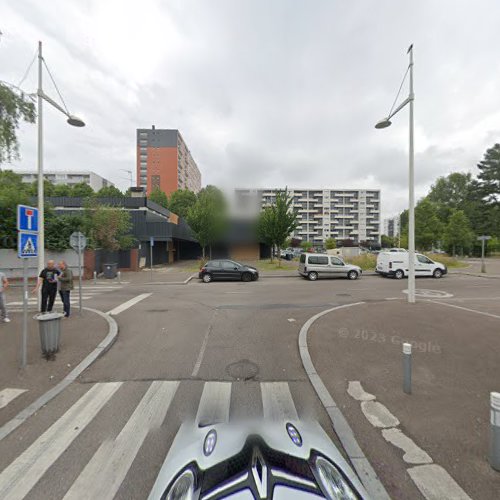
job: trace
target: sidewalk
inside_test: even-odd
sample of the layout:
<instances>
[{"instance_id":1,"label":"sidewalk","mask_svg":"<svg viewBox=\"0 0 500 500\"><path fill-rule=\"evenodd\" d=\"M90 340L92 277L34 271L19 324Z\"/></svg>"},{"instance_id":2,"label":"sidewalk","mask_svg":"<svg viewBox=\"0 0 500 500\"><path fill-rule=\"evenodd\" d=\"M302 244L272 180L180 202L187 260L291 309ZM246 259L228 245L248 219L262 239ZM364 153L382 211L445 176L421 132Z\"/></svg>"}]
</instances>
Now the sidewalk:
<instances>
[{"instance_id":1,"label":"sidewalk","mask_svg":"<svg viewBox=\"0 0 500 500\"><path fill-rule=\"evenodd\" d=\"M489 393L500 390L500 374L498 362L500 358L500 320L427 302L410 305L403 301L380 301L331 312L320 318L311 326L308 336L309 350L315 369L353 429L355 436L392 498L422 498L408 472L430 461L442 467L468 495L473 498L494 499L500 489L500 474L491 469L488 462L489 432ZM402 388L402 342L413 343L413 383L411 396L404 394ZM422 461L411 461L412 453L404 454L394 442L402 442L405 436L413 441ZM347 392L350 382L359 382L366 393L358 399ZM384 415L381 404L391 413Z\"/></svg>"},{"instance_id":2,"label":"sidewalk","mask_svg":"<svg viewBox=\"0 0 500 500\"><path fill-rule=\"evenodd\" d=\"M0 323L0 392L6 390L7 397L0 401L0 426L16 415L21 410L59 382L107 336L109 328L106 320L94 313L87 311L83 311L81 318L76 310L69 319L61 319L61 348L54 361L47 361L42 357L38 329L38 324L33 318L35 312L30 310L28 318L28 347L27 354L28 364L24 370L20 370L20 359L22 328L22 313L16 312L10 314L11 323ZM15 398L10 400L13 395L25 390ZM9 391L15 389L21 391Z\"/></svg>"}]
</instances>

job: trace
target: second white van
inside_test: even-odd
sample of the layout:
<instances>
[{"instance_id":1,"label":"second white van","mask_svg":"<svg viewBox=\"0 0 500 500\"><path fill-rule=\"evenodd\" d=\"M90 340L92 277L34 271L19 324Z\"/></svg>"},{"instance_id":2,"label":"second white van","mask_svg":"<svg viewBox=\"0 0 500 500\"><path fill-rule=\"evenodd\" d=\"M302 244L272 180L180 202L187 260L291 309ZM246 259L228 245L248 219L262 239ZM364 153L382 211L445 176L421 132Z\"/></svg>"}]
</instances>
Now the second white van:
<instances>
[{"instance_id":1,"label":"second white van","mask_svg":"<svg viewBox=\"0 0 500 500\"><path fill-rule=\"evenodd\" d=\"M377 261L376 272L384 276L393 277L397 279L401 279L408 276L409 252L390 252L382 252L378 254ZM415 253L415 276L431 276L435 278L440 278L447 273L447 268L444 264L434 261L422 254Z\"/></svg>"}]
</instances>

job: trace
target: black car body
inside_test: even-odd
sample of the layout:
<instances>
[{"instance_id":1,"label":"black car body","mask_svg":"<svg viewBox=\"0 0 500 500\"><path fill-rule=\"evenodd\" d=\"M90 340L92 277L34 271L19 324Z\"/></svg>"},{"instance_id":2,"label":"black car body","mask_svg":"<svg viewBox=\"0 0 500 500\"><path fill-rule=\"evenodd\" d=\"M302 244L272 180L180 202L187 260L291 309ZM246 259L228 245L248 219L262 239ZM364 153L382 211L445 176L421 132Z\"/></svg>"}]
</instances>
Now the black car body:
<instances>
[{"instance_id":1,"label":"black car body","mask_svg":"<svg viewBox=\"0 0 500 500\"><path fill-rule=\"evenodd\" d=\"M220 259L218 260L212 260L206 263L199 271L199 278L207 283L216 280L254 281L258 279L259 275L256 268L234 261L227 259Z\"/></svg>"}]
</instances>

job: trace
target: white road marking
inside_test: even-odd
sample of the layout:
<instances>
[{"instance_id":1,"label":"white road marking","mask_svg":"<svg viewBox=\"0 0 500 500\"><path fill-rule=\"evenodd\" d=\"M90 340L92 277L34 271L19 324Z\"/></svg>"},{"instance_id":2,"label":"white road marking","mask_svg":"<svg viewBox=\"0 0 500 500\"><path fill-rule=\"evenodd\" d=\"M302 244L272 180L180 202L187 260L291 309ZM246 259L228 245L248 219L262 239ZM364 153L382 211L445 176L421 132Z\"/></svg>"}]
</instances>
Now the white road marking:
<instances>
[{"instance_id":1,"label":"white road marking","mask_svg":"<svg viewBox=\"0 0 500 500\"><path fill-rule=\"evenodd\" d=\"M389 429L383 429L382 432L383 437L390 443L404 451L403 460L408 463L413 464L427 464L432 463L432 458L423 450L418 446L415 443L412 439L408 437L400 430L396 428L391 428Z\"/></svg>"},{"instance_id":2,"label":"white road marking","mask_svg":"<svg viewBox=\"0 0 500 500\"><path fill-rule=\"evenodd\" d=\"M379 402L375 401L363 401L361 404L361 408L365 416L373 426L382 428L395 427L399 425L399 421L384 405Z\"/></svg>"},{"instance_id":3,"label":"white road marking","mask_svg":"<svg viewBox=\"0 0 500 500\"><path fill-rule=\"evenodd\" d=\"M375 399L375 396L364 391L363 387L359 381L351 381L348 383L348 387L347 391L349 395L353 398L358 401L370 401Z\"/></svg>"},{"instance_id":4,"label":"white road marking","mask_svg":"<svg viewBox=\"0 0 500 500\"><path fill-rule=\"evenodd\" d=\"M147 298L153 294L151 293L145 293L137 296L127 301L111 310L106 313L112 315L117 315L141 301Z\"/></svg>"},{"instance_id":5,"label":"white road marking","mask_svg":"<svg viewBox=\"0 0 500 500\"><path fill-rule=\"evenodd\" d=\"M201 426L211 425L217 423L224 423L229 421L229 414L232 382L205 382L203 392L200 401L196 418L196 422Z\"/></svg>"},{"instance_id":6,"label":"white road marking","mask_svg":"<svg viewBox=\"0 0 500 500\"><path fill-rule=\"evenodd\" d=\"M23 499L31 489L74 440L87 426L121 385L121 381L112 383L100 383L95 385L83 396L60 418L0 474L0 498L6 500Z\"/></svg>"},{"instance_id":7,"label":"white road marking","mask_svg":"<svg viewBox=\"0 0 500 500\"><path fill-rule=\"evenodd\" d=\"M7 388L0 391L0 409L4 408L5 407L12 401L27 390L23 389L9 388Z\"/></svg>"},{"instance_id":8,"label":"white road marking","mask_svg":"<svg viewBox=\"0 0 500 500\"><path fill-rule=\"evenodd\" d=\"M494 314L476 310L452 304L437 301L433 300L430 300L430 302L437 304L443 305L449 307L459 309L470 312L490 317L498 319L500 319L500 315L496 315Z\"/></svg>"},{"instance_id":9,"label":"white road marking","mask_svg":"<svg viewBox=\"0 0 500 500\"><path fill-rule=\"evenodd\" d=\"M213 328L213 323L217 313L217 309L215 309L210 320L210 322L206 332L200 349L199 354L191 375L193 377L197 376L200 368L208 342L209 337L211 332Z\"/></svg>"},{"instance_id":10,"label":"white road marking","mask_svg":"<svg viewBox=\"0 0 500 500\"><path fill-rule=\"evenodd\" d=\"M263 408L264 418L270 419L275 421L282 420L298 420L298 416L289 387L287 382L264 382L260 384L261 388Z\"/></svg>"},{"instance_id":11,"label":"white road marking","mask_svg":"<svg viewBox=\"0 0 500 500\"><path fill-rule=\"evenodd\" d=\"M297 321L293 318L288 318L287 321L291 323L294 322L295 322Z\"/></svg>"},{"instance_id":12,"label":"white road marking","mask_svg":"<svg viewBox=\"0 0 500 500\"><path fill-rule=\"evenodd\" d=\"M150 430L160 427L164 419L180 382L173 382L155 381L151 385L132 415L114 441L107 441L102 444L66 494L64 499L113 499L117 492L144 441Z\"/></svg>"},{"instance_id":13,"label":"white road marking","mask_svg":"<svg viewBox=\"0 0 500 500\"><path fill-rule=\"evenodd\" d=\"M430 465L424 465L413 467L408 469L408 473L426 500L472 500L448 473L444 468L436 464Z\"/></svg>"}]
</instances>

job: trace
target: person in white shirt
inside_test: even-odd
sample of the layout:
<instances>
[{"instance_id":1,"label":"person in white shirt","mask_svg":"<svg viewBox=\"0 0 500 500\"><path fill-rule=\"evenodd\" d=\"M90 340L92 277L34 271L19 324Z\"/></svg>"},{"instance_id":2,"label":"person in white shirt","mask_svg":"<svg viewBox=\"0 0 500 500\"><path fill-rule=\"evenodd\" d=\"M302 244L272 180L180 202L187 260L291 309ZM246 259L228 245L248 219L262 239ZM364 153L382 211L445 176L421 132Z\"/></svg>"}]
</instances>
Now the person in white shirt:
<instances>
[{"instance_id":1,"label":"person in white shirt","mask_svg":"<svg viewBox=\"0 0 500 500\"><path fill-rule=\"evenodd\" d=\"M8 288L9 284L8 280L5 274L0 271L0 320L6 323L10 322L7 312L6 305L5 290Z\"/></svg>"}]
</instances>

